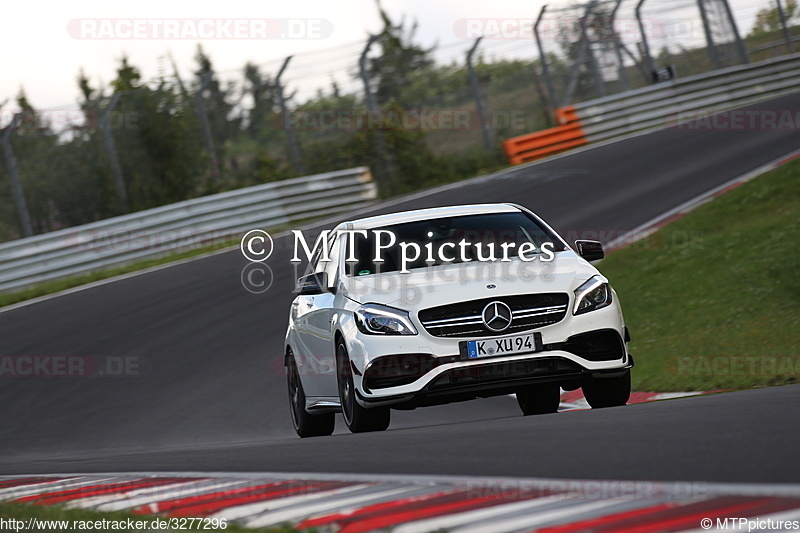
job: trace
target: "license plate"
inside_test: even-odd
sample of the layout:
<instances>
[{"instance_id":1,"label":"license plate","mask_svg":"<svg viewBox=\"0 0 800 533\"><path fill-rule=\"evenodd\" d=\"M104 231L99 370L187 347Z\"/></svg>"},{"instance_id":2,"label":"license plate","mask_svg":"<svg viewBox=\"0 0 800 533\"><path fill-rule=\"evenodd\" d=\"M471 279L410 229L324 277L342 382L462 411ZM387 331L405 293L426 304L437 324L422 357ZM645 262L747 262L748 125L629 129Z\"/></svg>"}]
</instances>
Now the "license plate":
<instances>
[{"instance_id":1,"label":"license plate","mask_svg":"<svg viewBox=\"0 0 800 533\"><path fill-rule=\"evenodd\" d=\"M536 332L527 334L508 337L483 339L465 342L461 353L470 359L502 356L536 352L542 350L542 344L541 333Z\"/></svg>"}]
</instances>

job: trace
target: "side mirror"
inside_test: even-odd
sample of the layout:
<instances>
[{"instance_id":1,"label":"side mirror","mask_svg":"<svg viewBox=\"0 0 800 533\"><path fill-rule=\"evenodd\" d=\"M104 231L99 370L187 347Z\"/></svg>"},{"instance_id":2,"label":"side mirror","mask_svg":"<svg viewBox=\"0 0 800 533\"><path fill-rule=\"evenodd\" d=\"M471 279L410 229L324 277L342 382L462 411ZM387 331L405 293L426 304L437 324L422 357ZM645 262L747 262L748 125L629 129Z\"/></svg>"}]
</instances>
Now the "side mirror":
<instances>
[{"instance_id":1,"label":"side mirror","mask_svg":"<svg viewBox=\"0 0 800 533\"><path fill-rule=\"evenodd\" d=\"M575 243L578 254L587 261L593 261L605 258L605 256L602 244L601 242L589 240L576 240Z\"/></svg>"},{"instance_id":2,"label":"side mirror","mask_svg":"<svg viewBox=\"0 0 800 533\"><path fill-rule=\"evenodd\" d=\"M298 279L297 285L298 293L301 295L316 295L324 293L327 289L327 274L324 272L320 272L304 276Z\"/></svg>"}]
</instances>

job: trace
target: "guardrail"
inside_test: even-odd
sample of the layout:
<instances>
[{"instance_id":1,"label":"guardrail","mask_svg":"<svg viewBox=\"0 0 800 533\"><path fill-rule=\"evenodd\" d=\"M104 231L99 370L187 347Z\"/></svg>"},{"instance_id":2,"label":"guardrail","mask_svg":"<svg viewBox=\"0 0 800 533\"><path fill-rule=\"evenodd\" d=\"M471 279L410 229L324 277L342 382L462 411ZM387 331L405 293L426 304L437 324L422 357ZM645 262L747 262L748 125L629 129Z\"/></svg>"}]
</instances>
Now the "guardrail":
<instances>
[{"instance_id":1,"label":"guardrail","mask_svg":"<svg viewBox=\"0 0 800 533\"><path fill-rule=\"evenodd\" d=\"M213 242L228 240L240 232L259 227L264 228L282 225L298 220L340 212L362 206L377 198L377 190L368 167L350 169L274 182L195 199L0 244L0 292L19 290L46 281L108 269L144 259L148 259Z\"/></svg>"},{"instance_id":2,"label":"guardrail","mask_svg":"<svg viewBox=\"0 0 800 533\"><path fill-rule=\"evenodd\" d=\"M504 150L511 164L518 164L575 147L587 144L585 133L573 106L556 109L556 120L560 125L546 130L509 139L503 142Z\"/></svg>"},{"instance_id":3,"label":"guardrail","mask_svg":"<svg viewBox=\"0 0 800 533\"><path fill-rule=\"evenodd\" d=\"M731 67L704 74L687 77L581 103L557 110L556 117L560 125L543 131L508 139L502 144L511 164L517 164L530 161L583 144L602 141L645 130L673 126L684 112L729 109L800 91L800 54L791 54L749 65ZM573 133L566 144L565 135L568 131Z\"/></svg>"}]
</instances>

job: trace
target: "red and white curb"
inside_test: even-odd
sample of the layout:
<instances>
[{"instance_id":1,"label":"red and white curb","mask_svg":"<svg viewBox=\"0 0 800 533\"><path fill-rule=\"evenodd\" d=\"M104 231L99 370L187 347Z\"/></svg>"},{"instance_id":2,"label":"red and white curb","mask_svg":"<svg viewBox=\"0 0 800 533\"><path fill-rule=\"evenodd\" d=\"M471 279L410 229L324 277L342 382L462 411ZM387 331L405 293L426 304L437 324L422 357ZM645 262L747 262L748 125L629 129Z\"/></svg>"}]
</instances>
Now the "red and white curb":
<instances>
[{"instance_id":1,"label":"red and white curb","mask_svg":"<svg viewBox=\"0 0 800 533\"><path fill-rule=\"evenodd\" d=\"M697 391L693 392L632 392L627 403L629 405L655 401L681 398L723 392L721 391ZM559 411L565 411L583 409L589 409L590 407L583 395L582 391L580 389L573 391L562 391L560 402Z\"/></svg>"},{"instance_id":2,"label":"red and white curb","mask_svg":"<svg viewBox=\"0 0 800 533\"><path fill-rule=\"evenodd\" d=\"M800 521L800 485L781 485L686 483L489 478L473 479L453 477L373 476L313 474L251 474L164 473L158 474L74 474L59 476L0 477L0 501L45 505L60 504L67 507L106 511L127 511L143 515L156 514L168 518L221 518L253 528L288 524L300 530L310 529L351 533L387 530L397 533L431 532L441 530L478 533L491 532L544 531L550 533L597 531L652 532L703 530L706 524L727 524L724 529L767 530L770 523Z\"/></svg>"}]
</instances>

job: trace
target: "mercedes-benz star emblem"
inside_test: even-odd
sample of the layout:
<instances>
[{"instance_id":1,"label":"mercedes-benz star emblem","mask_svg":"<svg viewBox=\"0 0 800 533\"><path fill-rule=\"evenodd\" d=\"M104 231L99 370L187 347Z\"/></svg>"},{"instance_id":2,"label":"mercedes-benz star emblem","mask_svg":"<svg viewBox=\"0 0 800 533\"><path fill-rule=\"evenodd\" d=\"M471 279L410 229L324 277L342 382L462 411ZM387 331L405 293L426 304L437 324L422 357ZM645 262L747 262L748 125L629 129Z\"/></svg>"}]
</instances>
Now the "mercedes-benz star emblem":
<instances>
[{"instance_id":1,"label":"mercedes-benz star emblem","mask_svg":"<svg viewBox=\"0 0 800 533\"><path fill-rule=\"evenodd\" d=\"M484 307L482 314L483 321L486 327L492 331L498 332L507 329L510 325L512 321L512 313L508 305L499 301L493 301Z\"/></svg>"}]
</instances>

